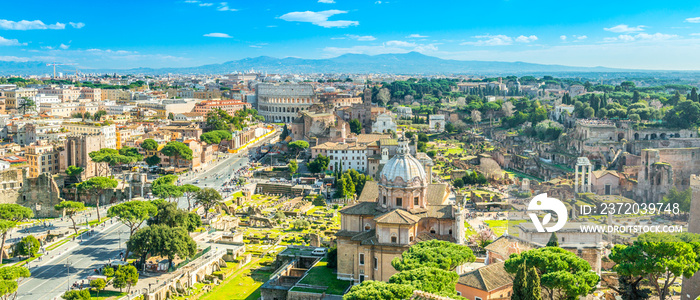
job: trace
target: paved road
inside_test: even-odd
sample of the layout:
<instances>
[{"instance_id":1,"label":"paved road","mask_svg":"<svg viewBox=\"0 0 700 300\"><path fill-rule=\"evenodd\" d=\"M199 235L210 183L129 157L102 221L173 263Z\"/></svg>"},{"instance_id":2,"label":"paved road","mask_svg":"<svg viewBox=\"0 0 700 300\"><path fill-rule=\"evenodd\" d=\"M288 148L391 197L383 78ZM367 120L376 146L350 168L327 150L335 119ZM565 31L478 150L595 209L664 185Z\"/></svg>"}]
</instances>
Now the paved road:
<instances>
[{"instance_id":1,"label":"paved road","mask_svg":"<svg viewBox=\"0 0 700 300\"><path fill-rule=\"evenodd\" d=\"M101 267L110 260L118 259L128 237L128 227L115 220L114 222L97 228L94 234L82 242L78 241L71 241L53 250L40 261L31 262L30 267L32 276L21 283L18 289L18 299L46 300L55 299L64 293L72 283L82 280L87 281L87 276L96 274L93 269ZM181 183L193 183L199 179L198 186L222 189L224 184L233 178L235 171L249 165L248 150L241 153L227 156L221 162L201 173L192 173L188 176L181 177ZM52 221L53 226L47 227L37 225L26 230L13 233L12 238L17 240L22 236L39 233L50 229L65 228L73 224L66 218L62 221L58 219ZM84 224L86 218L92 220L96 219L95 209L91 209L89 218L86 212L77 219ZM180 208L187 208L187 198L183 197L177 200ZM279 133L258 143L257 146L276 140ZM105 217L107 207L101 213Z\"/></svg>"},{"instance_id":2,"label":"paved road","mask_svg":"<svg viewBox=\"0 0 700 300\"><path fill-rule=\"evenodd\" d=\"M112 224L108 224L104 228L98 227L93 235L88 237L81 243L74 241L69 242L49 252L48 256L44 257L42 261L30 263L30 269L32 274L30 278L23 280L18 290L18 299L49 300L63 294L73 282L83 280L87 281L87 276L95 274L93 269L101 267L110 260L118 259L120 251L119 244L123 250L125 242L128 236L128 227L116 221ZM120 230L121 232L121 244L120 244Z\"/></svg>"}]
</instances>

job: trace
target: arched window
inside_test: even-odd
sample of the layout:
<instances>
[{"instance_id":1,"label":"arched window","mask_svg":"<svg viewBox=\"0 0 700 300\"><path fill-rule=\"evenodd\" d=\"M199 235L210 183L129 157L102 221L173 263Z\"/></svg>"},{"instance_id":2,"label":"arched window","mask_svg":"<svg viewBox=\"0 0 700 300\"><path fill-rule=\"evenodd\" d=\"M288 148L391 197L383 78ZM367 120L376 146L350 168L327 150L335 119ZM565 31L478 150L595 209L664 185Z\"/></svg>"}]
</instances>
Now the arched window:
<instances>
[{"instance_id":1,"label":"arched window","mask_svg":"<svg viewBox=\"0 0 700 300\"><path fill-rule=\"evenodd\" d=\"M433 234L437 233L436 232L436 229L435 231L434 227L430 229L430 233Z\"/></svg>"},{"instance_id":2,"label":"arched window","mask_svg":"<svg viewBox=\"0 0 700 300\"><path fill-rule=\"evenodd\" d=\"M364 228L365 230L366 231L367 231L371 230L371 227L369 223L366 223Z\"/></svg>"},{"instance_id":3,"label":"arched window","mask_svg":"<svg viewBox=\"0 0 700 300\"><path fill-rule=\"evenodd\" d=\"M391 243L397 243L398 241L398 239L395 233L392 233L391 239Z\"/></svg>"}]
</instances>

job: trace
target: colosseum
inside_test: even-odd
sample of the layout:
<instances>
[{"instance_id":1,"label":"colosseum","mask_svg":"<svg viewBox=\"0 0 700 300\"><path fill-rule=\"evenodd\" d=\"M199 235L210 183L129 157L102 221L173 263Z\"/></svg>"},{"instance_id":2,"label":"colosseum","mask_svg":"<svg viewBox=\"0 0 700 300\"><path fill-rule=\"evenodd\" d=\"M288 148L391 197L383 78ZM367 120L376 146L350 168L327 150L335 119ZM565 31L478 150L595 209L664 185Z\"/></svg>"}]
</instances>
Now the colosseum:
<instances>
[{"instance_id":1,"label":"colosseum","mask_svg":"<svg viewBox=\"0 0 700 300\"><path fill-rule=\"evenodd\" d=\"M308 84L259 84L257 87L257 97L258 113L264 117L266 122L291 123L297 116L298 112L305 110L312 105L317 102L317 99L312 85Z\"/></svg>"}]
</instances>

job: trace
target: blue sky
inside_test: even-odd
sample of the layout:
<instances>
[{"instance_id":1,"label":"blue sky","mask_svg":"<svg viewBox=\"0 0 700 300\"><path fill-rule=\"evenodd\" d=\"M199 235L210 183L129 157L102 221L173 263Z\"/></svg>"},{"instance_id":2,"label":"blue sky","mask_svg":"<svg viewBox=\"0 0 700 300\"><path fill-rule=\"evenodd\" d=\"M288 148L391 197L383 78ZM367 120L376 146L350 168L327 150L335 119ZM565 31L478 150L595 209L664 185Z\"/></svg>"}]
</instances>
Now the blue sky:
<instances>
[{"instance_id":1,"label":"blue sky","mask_svg":"<svg viewBox=\"0 0 700 300\"><path fill-rule=\"evenodd\" d=\"M179 67L215 63L263 55L277 57L328 58L348 53L377 54L416 51L441 58L467 60L521 61L536 63L650 69L700 70L700 1L531 1L517 0L467 1L360 0L248 1L169 0L141 1L6 1L0 13L0 60L24 61L31 60L77 63L80 68Z\"/></svg>"}]
</instances>

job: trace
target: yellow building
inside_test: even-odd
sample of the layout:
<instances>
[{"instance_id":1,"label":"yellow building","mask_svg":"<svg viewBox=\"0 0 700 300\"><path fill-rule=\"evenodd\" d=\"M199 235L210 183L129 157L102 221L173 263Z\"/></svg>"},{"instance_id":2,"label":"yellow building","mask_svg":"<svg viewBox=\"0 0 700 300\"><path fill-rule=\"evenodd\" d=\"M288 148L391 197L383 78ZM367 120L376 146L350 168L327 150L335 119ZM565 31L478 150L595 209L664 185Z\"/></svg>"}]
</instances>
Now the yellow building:
<instances>
[{"instance_id":1,"label":"yellow building","mask_svg":"<svg viewBox=\"0 0 700 300\"><path fill-rule=\"evenodd\" d=\"M29 98L30 97L36 96L38 91L36 89L32 89L18 88L19 89L10 90L5 92L5 96L6 98L5 103L6 109L17 109L17 100L25 97Z\"/></svg>"},{"instance_id":2,"label":"yellow building","mask_svg":"<svg viewBox=\"0 0 700 300\"><path fill-rule=\"evenodd\" d=\"M27 146L25 156L29 165L28 174L28 178L34 178L43 173L58 174L60 169L59 160L59 153L55 151L53 145L43 144L41 140L39 145Z\"/></svg>"}]
</instances>

